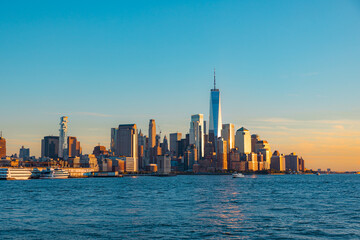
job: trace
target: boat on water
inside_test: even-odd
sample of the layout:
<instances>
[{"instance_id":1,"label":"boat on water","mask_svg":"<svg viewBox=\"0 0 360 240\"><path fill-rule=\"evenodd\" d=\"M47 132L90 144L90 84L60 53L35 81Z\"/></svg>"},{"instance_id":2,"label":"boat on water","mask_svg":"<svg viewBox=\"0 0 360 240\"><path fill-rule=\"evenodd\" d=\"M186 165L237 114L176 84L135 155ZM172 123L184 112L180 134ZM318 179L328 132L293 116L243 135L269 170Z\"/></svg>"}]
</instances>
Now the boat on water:
<instances>
[{"instance_id":1,"label":"boat on water","mask_svg":"<svg viewBox=\"0 0 360 240\"><path fill-rule=\"evenodd\" d=\"M39 179L40 177L41 171L40 171L36 168L35 168L31 171L31 175L30 178L33 179Z\"/></svg>"},{"instance_id":2,"label":"boat on water","mask_svg":"<svg viewBox=\"0 0 360 240\"><path fill-rule=\"evenodd\" d=\"M40 173L40 179L65 179L69 177L69 172L66 171L62 169L58 168L49 168L42 170Z\"/></svg>"},{"instance_id":3,"label":"boat on water","mask_svg":"<svg viewBox=\"0 0 360 240\"><path fill-rule=\"evenodd\" d=\"M320 172L317 172L316 175L321 175Z\"/></svg>"},{"instance_id":4,"label":"boat on water","mask_svg":"<svg viewBox=\"0 0 360 240\"><path fill-rule=\"evenodd\" d=\"M236 172L232 174L232 177L235 178L244 178L245 177L242 173L238 173Z\"/></svg>"},{"instance_id":5,"label":"boat on water","mask_svg":"<svg viewBox=\"0 0 360 240\"><path fill-rule=\"evenodd\" d=\"M31 171L27 169L19 168L0 168L0 179L3 180L25 180L29 179L31 175Z\"/></svg>"}]
</instances>

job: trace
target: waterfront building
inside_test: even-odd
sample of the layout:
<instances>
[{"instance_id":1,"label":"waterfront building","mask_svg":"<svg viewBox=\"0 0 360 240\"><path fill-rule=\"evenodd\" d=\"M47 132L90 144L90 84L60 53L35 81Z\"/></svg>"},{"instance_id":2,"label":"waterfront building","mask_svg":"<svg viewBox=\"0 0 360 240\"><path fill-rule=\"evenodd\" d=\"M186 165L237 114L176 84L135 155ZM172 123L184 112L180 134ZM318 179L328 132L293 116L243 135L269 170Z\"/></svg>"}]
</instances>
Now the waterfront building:
<instances>
[{"instance_id":1,"label":"waterfront building","mask_svg":"<svg viewBox=\"0 0 360 240\"><path fill-rule=\"evenodd\" d=\"M120 159L125 161L125 171L128 172L137 172L138 170L138 162L136 158L132 157L120 157Z\"/></svg>"},{"instance_id":2,"label":"waterfront building","mask_svg":"<svg viewBox=\"0 0 360 240\"><path fill-rule=\"evenodd\" d=\"M67 157L72 158L76 157L81 155L82 151L80 144L76 137L73 137L69 136L67 140L68 152Z\"/></svg>"},{"instance_id":3,"label":"waterfront building","mask_svg":"<svg viewBox=\"0 0 360 240\"><path fill-rule=\"evenodd\" d=\"M232 123L228 124L223 124L222 127L222 131L221 136L227 143L227 152L229 153L231 149L235 148L235 135L234 124L230 124Z\"/></svg>"},{"instance_id":4,"label":"waterfront building","mask_svg":"<svg viewBox=\"0 0 360 240\"><path fill-rule=\"evenodd\" d=\"M67 148L66 139L67 141L67 129L68 117L66 116L62 116L60 119L59 139L59 143L58 154L59 158L63 158L64 156L65 151Z\"/></svg>"},{"instance_id":5,"label":"waterfront building","mask_svg":"<svg viewBox=\"0 0 360 240\"><path fill-rule=\"evenodd\" d=\"M149 164L145 162L145 154L147 153L146 148L146 144L147 140L146 136L144 136L140 129L140 131L138 135L138 155L139 169L145 169L146 164Z\"/></svg>"},{"instance_id":6,"label":"waterfront building","mask_svg":"<svg viewBox=\"0 0 360 240\"><path fill-rule=\"evenodd\" d=\"M28 148L24 148L24 146L22 146L19 151L19 158L22 158L24 160L28 160L30 157L30 149Z\"/></svg>"},{"instance_id":7,"label":"waterfront building","mask_svg":"<svg viewBox=\"0 0 360 240\"><path fill-rule=\"evenodd\" d=\"M235 145L238 150L240 153L245 155L251 153L251 137L250 133L246 128L242 127L241 128L237 130L235 137Z\"/></svg>"},{"instance_id":8,"label":"waterfront building","mask_svg":"<svg viewBox=\"0 0 360 240\"><path fill-rule=\"evenodd\" d=\"M305 163L303 158L301 156L299 159L299 170L303 172L305 171Z\"/></svg>"},{"instance_id":9,"label":"waterfront building","mask_svg":"<svg viewBox=\"0 0 360 240\"><path fill-rule=\"evenodd\" d=\"M240 155L239 151L235 148L231 149L231 150L229 154L229 164L228 162L229 169L235 170L236 171L240 171Z\"/></svg>"},{"instance_id":10,"label":"waterfront building","mask_svg":"<svg viewBox=\"0 0 360 240\"><path fill-rule=\"evenodd\" d=\"M221 137L222 123L221 104L220 93L219 89L216 88L216 84L215 69L214 72L214 87L215 88L211 89L210 96L210 106L209 127L209 139L212 143L216 144L217 138Z\"/></svg>"},{"instance_id":11,"label":"waterfront building","mask_svg":"<svg viewBox=\"0 0 360 240\"><path fill-rule=\"evenodd\" d=\"M111 128L111 133L110 148L111 152L114 153L116 152L117 140L117 134L118 128Z\"/></svg>"},{"instance_id":12,"label":"waterfront building","mask_svg":"<svg viewBox=\"0 0 360 240\"><path fill-rule=\"evenodd\" d=\"M178 156L177 147L177 141L180 141L182 137L182 134L177 132L175 133L170 133L170 151L172 155L177 156Z\"/></svg>"},{"instance_id":13,"label":"waterfront building","mask_svg":"<svg viewBox=\"0 0 360 240\"><path fill-rule=\"evenodd\" d=\"M258 171L258 162L254 160L252 161L246 161L246 171Z\"/></svg>"},{"instance_id":14,"label":"waterfront building","mask_svg":"<svg viewBox=\"0 0 360 240\"><path fill-rule=\"evenodd\" d=\"M276 149L272 155L271 159L271 163L270 168L279 171L284 171L286 170L285 165L285 157L282 153L281 155Z\"/></svg>"},{"instance_id":15,"label":"waterfront building","mask_svg":"<svg viewBox=\"0 0 360 240\"><path fill-rule=\"evenodd\" d=\"M118 133L117 138L116 156L120 156L134 158L135 163L134 168L138 167L137 163L138 159L138 138L137 140L138 134L136 124L122 124L124 125L119 125L117 133Z\"/></svg>"},{"instance_id":16,"label":"waterfront building","mask_svg":"<svg viewBox=\"0 0 360 240\"><path fill-rule=\"evenodd\" d=\"M45 136L41 144L41 156L42 158L46 157L50 158L55 159L59 157L59 137L57 136Z\"/></svg>"},{"instance_id":17,"label":"waterfront building","mask_svg":"<svg viewBox=\"0 0 360 240\"><path fill-rule=\"evenodd\" d=\"M216 144L217 148L217 169L220 170L226 170L228 169L227 156L227 141L226 141L221 137L219 137Z\"/></svg>"},{"instance_id":18,"label":"waterfront building","mask_svg":"<svg viewBox=\"0 0 360 240\"><path fill-rule=\"evenodd\" d=\"M299 172L300 170L299 166L299 162L298 155L297 156L294 152L290 154L285 156L285 163L286 171L292 171Z\"/></svg>"},{"instance_id":19,"label":"waterfront building","mask_svg":"<svg viewBox=\"0 0 360 240\"><path fill-rule=\"evenodd\" d=\"M2 137L2 133L1 132L0 141L0 159L3 158L7 157L6 156L6 139Z\"/></svg>"},{"instance_id":20,"label":"waterfront building","mask_svg":"<svg viewBox=\"0 0 360 240\"><path fill-rule=\"evenodd\" d=\"M261 153L263 157L264 167L263 171L264 170L266 170L270 169L271 163L271 159L272 155L270 151L268 150L270 149L265 148L261 148L260 150L259 148L259 153Z\"/></svg>"},{"instance_id":21,"label":"waterfront building","mask_svg":"<svg viewBox=\"0 0 360 240\"><path fill-rule=\"evenodd\" d=\"M196 146L198 153L198 159L204 157L204 134L203 129L204 131L204 125L203 114L196 114L191 116L190 129L190 145L193 144Z\"/></svg>"},{"instance_id":22,"label":"waterfront building","mask_svg":"<svg viewBox=\"0 0 360 240\"><path fill-rule=\"evenodd\" d=\"M171 172L171 156L167 154L166 155L158 156L157 159L158 172L160 173L167 174Z\"/></svg>"},{"instance_id":23,"label":"waterfront building","mask_svg":"<svg viewBox=\"0 0 360 240\"><path fill-rule=\"evenodd\" d=\"M95 172L96 171L99 171L99 167L98 160L94 154L87 154L85 155L81 155L80 157L80 161L81 167L86 168L93 168Z\"/></svg>"}]
</instances>

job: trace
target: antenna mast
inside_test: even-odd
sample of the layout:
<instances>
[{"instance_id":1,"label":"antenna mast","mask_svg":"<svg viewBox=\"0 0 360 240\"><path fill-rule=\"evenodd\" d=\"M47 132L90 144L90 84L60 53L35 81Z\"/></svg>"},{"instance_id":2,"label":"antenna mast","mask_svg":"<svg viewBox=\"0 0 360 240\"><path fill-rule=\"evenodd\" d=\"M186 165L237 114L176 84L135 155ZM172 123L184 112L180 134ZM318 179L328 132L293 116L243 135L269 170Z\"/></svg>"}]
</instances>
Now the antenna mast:
<instances>
[{"instance_id":1,"label":"antenna mast","mask_svg":"<svg viewBox=\"0 0 360 240\"><path fill-rule=\"evenodd\" d=\"M214 91L216 88L216 79L215 70L215 66L214 68Z\"/></svg>"}]
</instances>

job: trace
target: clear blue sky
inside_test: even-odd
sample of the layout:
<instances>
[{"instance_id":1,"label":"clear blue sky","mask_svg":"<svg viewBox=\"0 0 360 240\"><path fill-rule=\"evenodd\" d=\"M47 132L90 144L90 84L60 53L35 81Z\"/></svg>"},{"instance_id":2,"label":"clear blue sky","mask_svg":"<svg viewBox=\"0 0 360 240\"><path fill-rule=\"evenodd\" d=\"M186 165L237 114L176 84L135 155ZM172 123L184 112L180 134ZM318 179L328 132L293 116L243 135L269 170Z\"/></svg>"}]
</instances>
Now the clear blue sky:
<instances>
[{"instance_id":1,"label":"clear blue sky","mask_svg":"<svg viewBox=\"0 0 360 240\"><path fill-rule=\"evenodd\" d=\"M58 135L59 117L63 114L69 116L69 134L79 138L86 154L98 143L109 146L110 128L122 123L136 123L146 133L149 118L154 118L164 134L175 131L188 132L190 114L204 113L207 120L209 109L209 90L212 85L212 70L216 66L218 85L222 93L223 123L235 123L236 127L245 126L270 142L272 149L287 153L294 151L303 156L311 168L326 167L342 170L360 168L360 105L360 1L318 1L0 1L0 69L1 111L0 128L8 142L8 153L16 153L22 144L31 148L31 153L38 156L40 152L40 141L43 136L51 134Z\"/></svg>"}]
</instances>

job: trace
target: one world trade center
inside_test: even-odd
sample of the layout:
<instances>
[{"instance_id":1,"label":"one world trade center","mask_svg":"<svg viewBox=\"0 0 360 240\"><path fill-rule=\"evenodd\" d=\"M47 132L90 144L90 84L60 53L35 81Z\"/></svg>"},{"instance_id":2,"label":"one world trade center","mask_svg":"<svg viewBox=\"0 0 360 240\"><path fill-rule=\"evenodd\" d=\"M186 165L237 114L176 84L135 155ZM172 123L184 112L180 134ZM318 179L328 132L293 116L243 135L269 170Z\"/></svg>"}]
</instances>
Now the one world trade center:
<instances>
[{"instance_id":1,"label":"one world trade center","mask_svg":"<svg viewBox=\"0 0 360 240\"><path fill-rule=\"evenodd\" d=\"M210 109L209 130L209 139L216 147L216 142L218 137L221 137L222 123L221 106L220 93L219 89L216 89L216 87L215 68L214 71L214 87L211 91L210 100Z\"/></svg>"}]
</instances>

